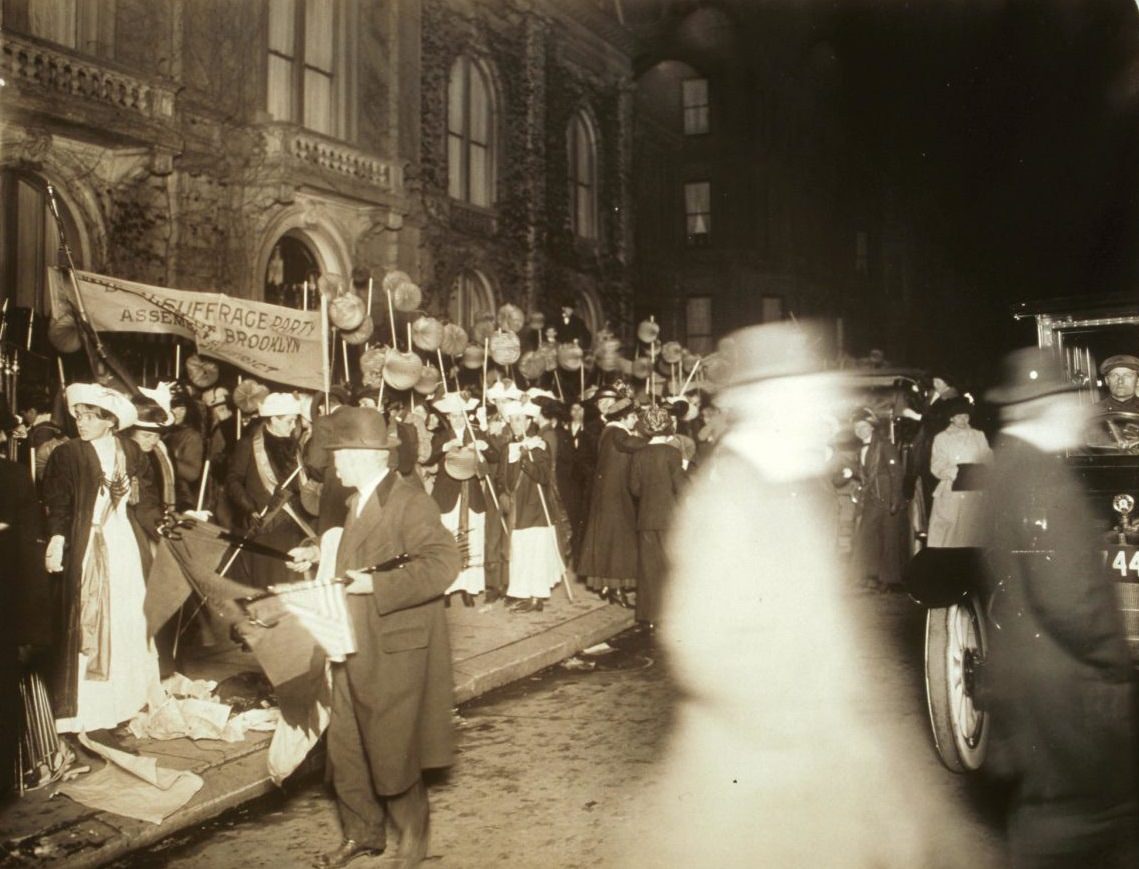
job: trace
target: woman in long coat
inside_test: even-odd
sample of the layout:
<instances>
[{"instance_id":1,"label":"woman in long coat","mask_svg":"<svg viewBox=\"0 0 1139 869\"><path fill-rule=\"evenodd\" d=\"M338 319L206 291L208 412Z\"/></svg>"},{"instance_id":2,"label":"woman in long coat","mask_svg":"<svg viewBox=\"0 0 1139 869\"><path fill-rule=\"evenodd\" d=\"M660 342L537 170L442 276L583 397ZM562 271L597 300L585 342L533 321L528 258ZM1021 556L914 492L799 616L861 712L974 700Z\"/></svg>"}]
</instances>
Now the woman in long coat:
<instances>
[{"instance_id":1,"label":"woman in long coat","mask_svg":"<svg viewBox=\"0 0 1139 869\"><path fill-rule=\"evenodd\" d=\"M79 437L56 448L45 469L43 492L49 541L44 564L49 572L64 572L63 619L65 630L53 686L57 730L67 732L111 728L134 716L146 701L149 688L158 681L158 661L153 642L148 638L143 606L150 553L140 517L158 518L160 510L147 459L134 442L116 435L116 431L132 426L137 415L134 407L125 396L96 384L71 384L66 391L68 409L75 418Z\"/></svg>"},{"instance_id":2,"label":"woman in long coat","mask_svg":"<svg viewBox=\"0 0 1139 869\"><path fill-rule=\"evenodd\" d=\"M932 547L965 547L982 545L986 533L983 512L985 495L981 490L961 491L953 489L960 465L968 463L974 464L991 462L992 453L984 433L970 427L971 404L965 398L955 398L946 403L945 412L950 421L947 428L935 436L931 450L930 471L939 482L933 493L933 505L928 528L928 545Z\"/></svg>"},{"instance_id":3,"label":"woman in long coat","mask_svg":"<svg viewBox=\"0 0 1139 869\"><path fill-rule=\"evenodd\" d=\"M645 441L629 432L636 419L636 410L631 400L622 397L605 414L606 424L598 440L597 460L583 542L579 557L578 572L587 576L587 588L602 593L614 594L624 603L624 593L637 588L637 545L636 509L628 484L628 472L632 454L646 445Z\"/></svg>"},{"instance_id":4,"label":"woman in long coat","mask_svg":"<svg viewBox=\"0 0 1139 869\"><path fill-rule=\"evenodd\" d=\"M684 480L681 451L670 436L673 427L671 414L661 405L644 408L638 424L638 432L648 440L648 445L632 455L629 478L629 489L637 502L638 566L636 608L636 620L651 625L659 622L663 590L668 574L668 564L665 553L665 540Z\"/></svg>"}]
</instances>

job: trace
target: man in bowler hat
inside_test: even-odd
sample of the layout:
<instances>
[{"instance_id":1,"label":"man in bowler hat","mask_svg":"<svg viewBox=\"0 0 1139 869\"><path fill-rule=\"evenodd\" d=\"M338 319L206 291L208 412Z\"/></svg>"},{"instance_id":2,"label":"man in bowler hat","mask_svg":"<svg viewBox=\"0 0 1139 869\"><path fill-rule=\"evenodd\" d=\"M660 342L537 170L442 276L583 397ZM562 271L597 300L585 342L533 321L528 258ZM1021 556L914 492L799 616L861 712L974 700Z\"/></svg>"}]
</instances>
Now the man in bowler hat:
<instances>
[{"instance_id":1,"label":"man in bowler hat","mask_svg":"<svg viewBox=\"0 0 1139 869\"><path fill-rule=\"evenodd\" d=\"M1139 801L1137 797L1135 683L1117 593L1100 560L1101 537L1078 477L1056 454L1081 442L1086 411L1055 356L1039 348L1025 348L1007 357L1002 382L985 396L1002 411L988 490L988 541L985 552L991 590L991 640L982 674L983 703L992 716L987 771L1010 779L1013 787L1007 827L1012 866L1139 866Z\"/></svg>"},{"instance_id":2,"label":"man in bowler hat","mask_svg":"<svg viewBox=\"0 0 1139 869\"><path fill-rule=\"evenodd\" d=\"M386 846L385 820L389 818L399 835L399 850L383 866L416 867L427 854L429 808L421 770L451 765L453 752L451 718L452 694L451 658L442 595L460 571L461 558L454 538L441 524L439 510L424 489L389 469L389 452L398 446L398 439L375 409L344 407L331 416L327 448L332 454L338 476L355 494L350 497L343 532L336 555L336 575L348 579L348 606L358 650L342 663L333 664L333 697L327 751L343 834L341 845L317 858L316 867L344 867L359 856L380 854ZM305 545L290 550L294 570L305 571L321 556L315 546ZM379 564L405 553L412 557L404 568L368 573L366 567Z\"/></svg>"}]
</instances>

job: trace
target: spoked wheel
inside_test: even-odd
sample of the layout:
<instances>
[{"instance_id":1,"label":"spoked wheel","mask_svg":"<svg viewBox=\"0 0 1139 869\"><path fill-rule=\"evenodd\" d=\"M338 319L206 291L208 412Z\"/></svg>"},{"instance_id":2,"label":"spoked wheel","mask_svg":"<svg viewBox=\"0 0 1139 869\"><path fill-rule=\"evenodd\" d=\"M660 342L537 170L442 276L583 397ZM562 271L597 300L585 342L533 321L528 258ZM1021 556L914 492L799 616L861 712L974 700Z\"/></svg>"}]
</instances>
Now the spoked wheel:
<instances>
[{"instance_id":1,"label":"spoked wheel","mask_svg":"<svg viewBox=\"0 0 1139 869\"><path fill-rule=\"evenodd\" d=\"M986 712L977 708L974 702L975 673L987 649L986 628L977 597L971 593L957 603L945 608L932 608L927 612L925 642L925 680L929 715L937 752L943 764L953 772L977 771L985 759L990 723Z\"/></svg>"}]
</instances>

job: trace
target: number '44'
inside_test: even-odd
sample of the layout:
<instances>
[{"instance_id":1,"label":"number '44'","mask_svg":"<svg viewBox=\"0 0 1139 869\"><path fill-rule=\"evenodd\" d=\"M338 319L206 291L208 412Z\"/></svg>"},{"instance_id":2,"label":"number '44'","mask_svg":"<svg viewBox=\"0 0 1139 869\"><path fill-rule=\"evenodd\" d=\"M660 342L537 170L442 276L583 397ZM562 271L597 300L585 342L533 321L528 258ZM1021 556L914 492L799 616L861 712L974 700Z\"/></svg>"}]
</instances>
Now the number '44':
<instances>
[{"instance_id":1,"label":"number '44'","mask_svg":"<svg viewBox=\"0 0 1139 869\"><path fill-rule=\"evenodd\" d=\"M1139 574L1139 549L1132 553L1128 563L1127 552L1122 550L1116 553L1111 565L1112 569L1117 570L1121 576L1126 576L1129 571L1133 573Z\"/></svg>"}]
</instances>

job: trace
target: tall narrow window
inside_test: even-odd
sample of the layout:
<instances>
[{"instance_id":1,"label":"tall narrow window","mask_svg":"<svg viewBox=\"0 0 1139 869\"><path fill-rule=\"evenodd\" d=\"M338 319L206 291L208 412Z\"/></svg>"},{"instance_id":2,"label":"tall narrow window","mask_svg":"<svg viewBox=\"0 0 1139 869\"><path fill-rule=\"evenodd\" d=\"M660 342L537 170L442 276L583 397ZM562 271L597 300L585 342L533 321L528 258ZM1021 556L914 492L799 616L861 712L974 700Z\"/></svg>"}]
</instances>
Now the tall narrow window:
<instances>
[{"instance_id":1,"label":"tall narrow window","mask_svg":"<svg viewBox=\"0 0 1139 869\"><path fill-rule=\"evenodd\" d=\"M269 27L267 89L267 111L275 120L298 123L312 130L329 135L337 135L337 99L335 70L336 36L339 19L336 0L269 0Z\"/></svg>"},{"instance_id":2,"label":"tall narrow window","mask_svg":"<svg viewBox=\"0 0 1139 869\"><path fill-rule=\"evenodd\" d=\"M45 184L36 177L7 170L0 178L0 289L0 299L9 300L9 306L35 309L38 314L47 314L49 310L49 296L47 290L47 268L57 265L60 245L57 225L49 210ZM74 256L78 261L80 254L76 241L77 234L64 204L60 203L61 215Z\"/></svg>"},{"instance_id":3,"label":"tall narrow window","mask_svg":"<svg viewBox=\"0 0 1139 869\"><path fill-rule=\"evenodd\" d=\"M682 81L682 94L684 129L685 135L694 135L705 134L709 132L709 99L708 80L702 79L687 79Z\"/></svg>"},{"instance_id":4,"label":"tall narrow window","mask_svg":"<svg viewBox=\"0 0 1139 869\"><path fill-rule=\"evenodd\" d=\"M494 199L494 168L492 135L494 126L493 103L488 78L480 66L468 57L462 56L456 60L451 69L448 92L448 192L452 198L488 208Z\"/></svg>"},{"instance_id":5,"label":"tall narrow window","mask_svg":"<svg viewBox=\"0 0 1139 869\"><path fill-rule=\"evenodd\" d=\"M579 238L596 239L598 234L597 146L593 126L584 112L578 112L571 121L568 134L570 201L572 230Z\"/></svg>"},{"instance_id":6,"label":"tall narrow window","mask_svg":"<svg viewBox=\"0 0 1139 869\"><path fill-rule=\"evenodd\" d=\"M687 183L684 185L687 241L690 246L698 246L705 245L709 242L711 227L711 202L710 183L705 181Z\"/></svg>"},{"instance_id":7,"label":"tall narrow window","mask_svg":"<svg viewBox=\"0 0 1139 869\"><path fill-rule=\"evenodd\" d=\"M474 322L476 316L481 313L493 313L495 309L494 295L486 278L479 271L467 269L460 272L453 281L448 312L451 321L469 328Z\"/></svg>"},{"instance_id":8,"label":"tall narrow window","mask_svg":"<svg viewBox=\"0 0 1139 869\"><path fill-rule=\"evenodd\" d=\"M85 53L109 58L113 52L113 37L114 9L113 2L96 2L92 0L27 0L28 29L30 34Z\"/></svg>"}]
</instances>

